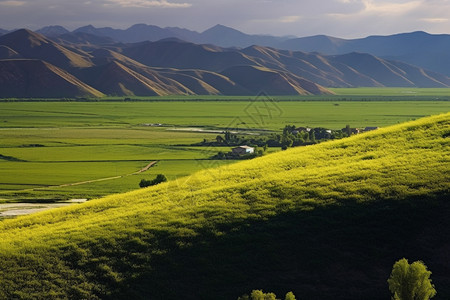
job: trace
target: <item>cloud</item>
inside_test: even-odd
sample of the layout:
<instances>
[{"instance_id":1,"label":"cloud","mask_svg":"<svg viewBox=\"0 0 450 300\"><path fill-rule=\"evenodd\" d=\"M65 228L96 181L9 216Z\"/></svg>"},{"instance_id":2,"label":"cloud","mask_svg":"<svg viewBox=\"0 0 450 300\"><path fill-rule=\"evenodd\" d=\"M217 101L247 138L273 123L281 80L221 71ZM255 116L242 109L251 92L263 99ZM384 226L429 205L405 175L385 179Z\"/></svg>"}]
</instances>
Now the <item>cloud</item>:
<instances>
[{"instance_id":1,"label":"cloud","mask_svg":"<svg viewBox=\"0 0 450 300\"><path fill-rule=\"evenodd\" d=\"M445 23L450 21L450 19L446 18L423 18L419 20L429 23Z\"/></svg>"},{"instance_id":2,"label":"cloud","mask_svg":"<svg viewBox=\"0 0 450 300\"><path fill-rule=\"evenodd\" d=\"M406 13L419 7L423 4L423 1L409 1L402 3L396 3L391 1L389 2L383 2L372 0L363 0L362 2L365 6L364 13L370 14L387 15L401 15Z\"/></svg>"},{"instance_id":3,"label":"cloud","mask_svg":"<svg viewBox=\"0 0 450 300\"><path fill-rule=\"evenodd\" d=\"M300 20L302 18L299 16L283 16L285 17L281 17L278 21L282 23L294 23Z\"/></svg>"},{"instance_id":4,"label":"cloud","mask_svg":"<svg viewBox=\"0 0 450 300\"><path fill-rule=\"evenodd\" d=\"M2 1L1 0L0 5L7 6L21 6L25 5L25 1L16 1L10 0L12 1Z\"/></svg>"},{"instance_id":5,"label":"cloud","mask_svg":"<svg viewBox=\"0 0 450 300\"><path fill-rule=\"evenodd\" d=\"M177 26L201 32L219 23L247 33L256 34L286 35L303 36L323 34L347 38L362 37L375 34L388 34L421 30L433 33L449 33L450 23L450 0L279 0L106 0L83 0L79 1L63 0L0 0L0 28L23 28L37 29L44 26L56 24L64 26L71 30L89 24L99 27L127 28L136 23L143 23L161 26Z\"/></svg>"},{"instance_id":6,"label":"cloud","mask_svg":"<svg viewBox=\"0 0 450 300\"><path fill-rule=\"evenodd\" d=\"M248 21L251 23L267 23L271 24L278 23L284 23L286 24L299 22L302 18L302 16L283 16L281 17L275 18L257 19L253 19Z\"/></svg>"},{"instance_id":7,"label":"cloud","mask_svg":"<svg viewBox=\"0 0 450 300\"><path fill-rule=\"evenodd\" d=\"M177 3L169 2L166 0L158 0L160 1L152 0L105 0L105 6L119 6L125 8L148 8L152 7L163 8L185 8L193 6L191 5L193 4L187 3Z\"/></svg>"}]
</instances>

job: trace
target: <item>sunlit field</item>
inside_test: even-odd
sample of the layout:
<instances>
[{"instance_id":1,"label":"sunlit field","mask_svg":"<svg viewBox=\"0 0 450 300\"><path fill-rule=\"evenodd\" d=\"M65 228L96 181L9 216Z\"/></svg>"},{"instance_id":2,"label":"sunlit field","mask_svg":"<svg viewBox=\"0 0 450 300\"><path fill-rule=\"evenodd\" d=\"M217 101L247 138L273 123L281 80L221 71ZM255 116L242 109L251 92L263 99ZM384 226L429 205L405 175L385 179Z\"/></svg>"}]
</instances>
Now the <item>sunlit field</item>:
<instances>
[{"instance_id":1,"label":"sunlit field","mask_svg":"<svg viewBox=\"0 0 450 300\"><path fill-rule=\"evenodd\" d=\"M234 299L251 289L263 286L278 293L289 290L304 298L343 299L350 293L367 300L388 294L386 279L395 260L404 256L423 259L433 272L433 281L442 298L450 296L446 267L441 261L450 225L448 221L449 161L450 116L448 113L316 145L295 148L254 159L194 173L185 180L174 180L141 190L90 201L86 203L0 222L0 298L40 297L61 298L120 298L130 294L135 298L177 299L182 296L187 299L207 298L214 294L214 299ZM342 284L364 286L363 290L347 290ZM327 289L318 289L317 284L326 285ZM330 268L336 269L330 277Z\"/></svg>"}]
</instances>

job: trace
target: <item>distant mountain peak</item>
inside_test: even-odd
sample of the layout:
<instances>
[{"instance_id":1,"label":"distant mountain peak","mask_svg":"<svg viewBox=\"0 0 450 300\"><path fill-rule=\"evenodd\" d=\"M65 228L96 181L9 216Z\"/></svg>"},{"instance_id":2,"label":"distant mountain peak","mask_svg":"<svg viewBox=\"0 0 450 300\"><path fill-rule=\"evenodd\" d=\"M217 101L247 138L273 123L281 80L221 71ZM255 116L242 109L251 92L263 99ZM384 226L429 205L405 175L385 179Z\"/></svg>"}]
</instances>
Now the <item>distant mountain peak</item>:
<instances>
[{"instance_id":1,"label":"distant mountain peak","mask_svg":"<svg viewBox=\"0 0 450 300\"><path fill-rule=\"evenodd\" d=\"M202 34L216 32L230 32L242 34L245 34L240 31L233 28L229 27L219 24L216 25L204 31Z\"/></svg>"},{"instance_id":2,"label":"distant mountain peak","mask_svg":"<svg viewBox=\"0 0 450 300\"><path fill-rule=\"evenodd\" d=\"M73 31L74 32L84 32L91 33L97 29L97 28L90 24L89 25L83 26L78 28Z\"/></svg>"},{"instance_id":3,"label":"distant mountain peak","mask_svg":"<svg viewBox=\"0 0 450 300\"><path fill-rule=\"evenodd\" d=\"M69 33L70 31L63 27L58 25L54 25L50 26L46 26L36 31L36 32L44 35L50 37L55 37L60 35Z\"/></svg>"},{"instance_id":4,"label":"distant mountain peak","mask_svg":"<svg viewBox=\"0 0 450 300\"><path fill-rule=\"evenodd\" d=\"M45 43L49 41L42 35L38 33L32 31L28 29L23 28L6 34L1 37L1 39L6 42L5 43L5 45L8 45L17 41L23 40L27 40L31 41L31 44L39 44L43 41Z\"/></svg>"},{"instance_id":5,"label":"distant mountain peak","mask_svg":"<svg viewBox=\"0 0 450 300\"><path fill-rule=\"evenodd\" d=\"M142 29L154 27L158 27L154 25L150 25L142 23L137 23L139 24L135 24L128 28L128 30L133 29Z\"/></svg>"},{"instance_id":6,"label":"distant mountain peak","mask_svg":"<svg viewBox=\"0 0 450 300\"><path fill-rule=\"evenodd\" d=\"M190 43L188 42L183 40L175 37L171 37L167 38L161 39L155 42L169 42L186 43Z\"/></svg>"}]
</instances>

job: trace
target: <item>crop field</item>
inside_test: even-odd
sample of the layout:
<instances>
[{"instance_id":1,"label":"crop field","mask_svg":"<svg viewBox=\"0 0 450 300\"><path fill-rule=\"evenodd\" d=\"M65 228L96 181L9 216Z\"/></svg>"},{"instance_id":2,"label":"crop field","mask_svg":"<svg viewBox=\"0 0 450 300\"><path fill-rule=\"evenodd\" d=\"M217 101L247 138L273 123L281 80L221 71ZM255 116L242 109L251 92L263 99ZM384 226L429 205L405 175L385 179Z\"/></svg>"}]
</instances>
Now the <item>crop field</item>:
<instances>
[{"instance_id":1,"label":"crop field","mask_svg":"<svg viewBox=\"0 0 450 300\"><path fill-rule=\"evenodd\" d=\"M82 198L89 199L113 193L129 191L137 188L141 178L150 179L161 173L173 180L178 180L196 171L235 162L228 160L209 160L219 151L227 152L231 147L195 147L190 145L206 140L214 140L217 135L226 129L251 134L265 134L271 131L280 132L285 125L321 127L339 129L348 124L353 127L386 126L426 116L450 111L450 101L275 101L263 99L259 101L178 101L120 102L0 102L0 201L53 201ZM135 174L154 160L157 164L144 172Z\"/></svg>"}]
</instances>

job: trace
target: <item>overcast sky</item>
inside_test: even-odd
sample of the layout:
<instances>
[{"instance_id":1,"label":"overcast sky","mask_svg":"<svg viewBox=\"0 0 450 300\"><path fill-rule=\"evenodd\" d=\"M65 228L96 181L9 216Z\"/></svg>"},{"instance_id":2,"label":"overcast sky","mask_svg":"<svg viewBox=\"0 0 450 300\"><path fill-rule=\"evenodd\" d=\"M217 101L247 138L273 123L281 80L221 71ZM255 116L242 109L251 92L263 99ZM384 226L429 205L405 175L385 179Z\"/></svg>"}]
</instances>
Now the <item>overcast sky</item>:
<instances>
[{"instance_id":1,"label":"overcast sky","mask_svg":"<svg viewBox=\"0 0 450 300\"><path fill-rule=\"evenodd\" d=\"M27 28L35 30L48 25L61 25L70 30L89 24L99 27L127 28L136 23L142 23L162 26L176 26L201 32L217 24L228 26L247 33L260 34L305 36L323 34L346 38L362 37L378 34L382 35L421 30L431 33L450 33L450 0L275 0L75 0L0 0L0 28L6 29Z\"/></svg>"}]
</instances>

